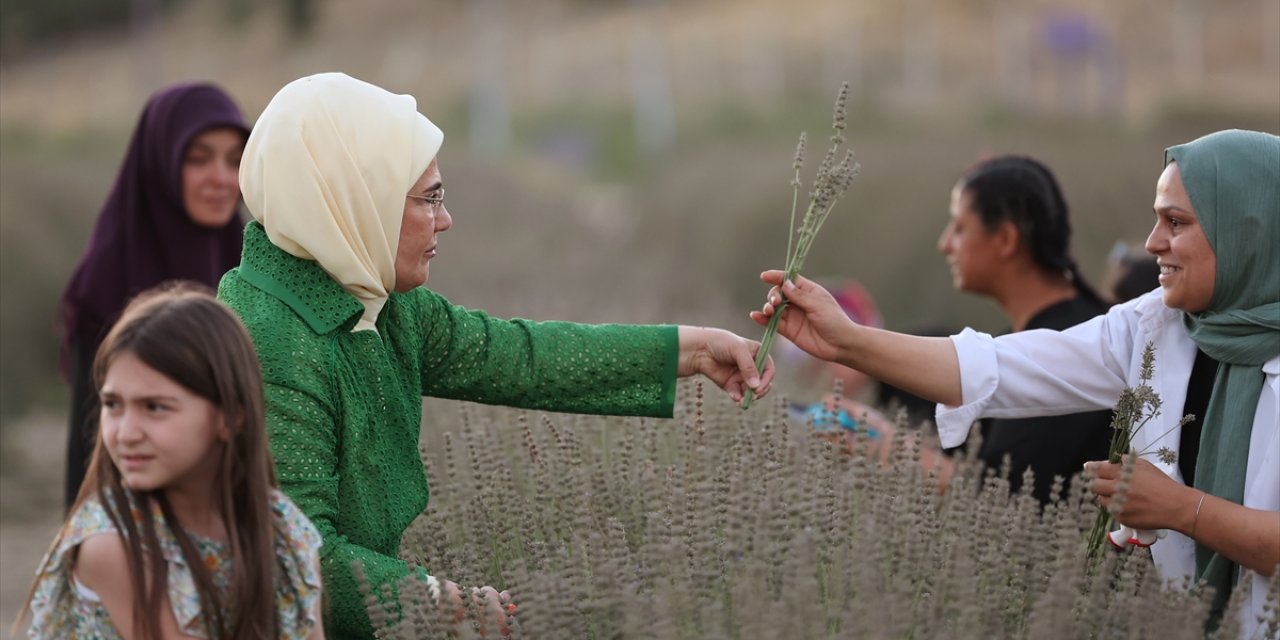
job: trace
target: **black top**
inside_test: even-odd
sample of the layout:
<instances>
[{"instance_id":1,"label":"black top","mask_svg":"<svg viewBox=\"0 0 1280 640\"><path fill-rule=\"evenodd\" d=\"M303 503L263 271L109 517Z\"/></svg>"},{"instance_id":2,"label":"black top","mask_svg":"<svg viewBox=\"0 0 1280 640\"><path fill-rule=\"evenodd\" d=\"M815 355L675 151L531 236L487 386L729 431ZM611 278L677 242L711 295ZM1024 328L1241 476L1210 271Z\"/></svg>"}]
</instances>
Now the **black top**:
<instances>
[{"instance_id":1,"label":"black top","mask_svg":"<svg viewBox=\"0 0 1280 640\"><path fill-rule=\"evenodd\" d=\"M1069 479L1081 472L1083 464L1088 461L1105 460L1108 456L1111 437L1111 409L1093 412L1056 416L1019 419L985 419L981 425L983 437L979 458L989 467L999 469L1005 456L1010 456L1012 465L1009 480L1012 492L1021 489L1023 474L1029 466L1035 475L1033 494L1042 504L1048 502L1054 478L1059 475ZM1057 303L1040 311L1028 323L1026 329L1066 329L1106 312L1106 308L1077 295L1074 299ZM1069 495L1064 484L1063 499Z\"/></svg>"},{"instance_id":2,"label":"black top","mask_svg":"<svg viewBox=\"0 0 1280 640\"><path fill-rule=\"evenodd\" d=\"M1204 416L1214 384L1219 363L1198 349L1189 381L1183 415L1192 414L1195 418L1182 427L1179 446L1178 463L1184 482L1188 486L1194 486L1195 467L1200 444Z\"/></svg>"}]
</instances>

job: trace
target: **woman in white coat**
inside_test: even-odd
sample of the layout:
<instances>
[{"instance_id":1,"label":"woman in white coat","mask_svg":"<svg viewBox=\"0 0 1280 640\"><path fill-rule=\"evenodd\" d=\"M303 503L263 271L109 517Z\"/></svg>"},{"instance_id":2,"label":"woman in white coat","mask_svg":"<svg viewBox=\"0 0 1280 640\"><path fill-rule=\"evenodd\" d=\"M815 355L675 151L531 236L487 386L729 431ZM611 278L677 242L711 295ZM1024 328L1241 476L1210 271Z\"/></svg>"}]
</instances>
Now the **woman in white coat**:
<instances>
[{"instance_id":1,"label":"woman in white coat","mask_svg":"<svg viewBox=\"0 0 1280 640\"><path fill-rule=\"evenodd\" d=\"M1163 400L1163 414L1134 436L1137 451L1167 448L1180 454L1177 463L1140 459L1118 521L1137 529L1167 529L1170 535L1150 548L1158 568L1167 581L1193 576L1197 583L1215 588L1217 614L1234 588L1249 590L1240 618L1247 638L1257 630L1267 594L1267 579L1280 567L1280 137L1259 132L1221 131L1170 149L1155 192L1155 225L1145 246L1161 264L1160 288L1064 332L1030 331L995 338L968 329L952 338L925 338L854 325L821 287L803 278L784 283L782 271L765 272L761 279L774 286L763 309L751 316L764 325L786 297L779 332L813 356L839 362L938 403L937 422L943 446L960 445L976 418L1056 415L1113 407L1123 388L1137 385L1145 343L1154 343L1157 358L1151 385ZM1119 479L1119 466L1096 461L1088 466L1098 477L1091 489L1108 505ZM1176 426L1183 413L1196 413L1203 431ZM1256 572L1252 581L1238 581L1240 566Z\"/></svg>"}]
</instances>

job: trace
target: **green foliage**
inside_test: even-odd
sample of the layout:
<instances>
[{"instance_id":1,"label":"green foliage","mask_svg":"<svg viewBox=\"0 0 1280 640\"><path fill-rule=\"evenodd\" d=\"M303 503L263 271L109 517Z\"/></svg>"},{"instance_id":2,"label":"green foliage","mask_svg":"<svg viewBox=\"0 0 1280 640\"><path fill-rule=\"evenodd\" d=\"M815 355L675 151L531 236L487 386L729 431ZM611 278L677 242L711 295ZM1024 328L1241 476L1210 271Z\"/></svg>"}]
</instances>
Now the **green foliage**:
<instances>
[{"instance_id":1,"label":"green foliage","mask_svg":"<svg viewBox=\"0 0 1280 640\"><path fill-rule=\"evenodd\" d=\"M0 127L0 220L0 293L3 297L0 312L0 419L7 420L41 408L66 406L66 389L58 374L59 340L55 325L58 301L86 242L90 228L112 180L127 140L127 131L82 130L51 136L20 127Z\"/></svg>"},{"instance_id":2,"label":"green foliage","mask_svg":"<svg viewBox=\"0 0 1280 640\"><path fill-rule=\"evenodd\" d=\"M284 0L285 23L290 33L297 38L309 34L317 20L318 8L318 0Z\"/></svg>"},{"instance_id":3,"label":"green foliage","mask_svg":"<svg viewBox=\"0 0 1280 640\"><path fill-rule=\"evenodd\" d=\"M122 28L141 10L163 11L180 2L180 0L156 0L140 3L135 0L5 0L0 6L0 40L4 43L0 50L9 55L45 40L49 39Z\"/></svg>"},{"instance_id":4,"label":"green foliage","mask_svg":"<svg viewBox=\"0 0 1280 640\"><path fill-rule=\"evenodd\" d=\"M559 140L568 140L581 146L579 160L589 163L582 170L594 179L614 182L627 180L643 169L643 158L636 144L632 111L624 108L604 108L586 109L572 107L561 110L527 115L514 123L515 142L521 147L544 155L548 153L547 147Z\"/></svg>"},{"instance_id":5,"label":"green foliage","mask_svg":"<svg viewBox=\"0 0 1280 640\"><path fill-rule=\"evenodd\" d=\"M1009 496L1007 483L997 477L981 481L976 463L963 460L947 494L940 496L905 439L896 442L890 465L871 465L862 441L851 456L785 419L779 403L770 411L742 413L720 397L704 406L700 391L685 387L681 396L695 398L677 411L678 422L576 416L536 417L512 410L464 405L458 417L433 416L431 430L458 430L423 449L434 492L431 506L403 538L402 555L438 576L471 586L489 585L510 591L518 610L512 621L511 638L1083 638L1116 637L1201 638L1209 604L1204 594L1162 587L1146 551L1106 556L1101 572L1085 573L1083 537L1094 511L1083 489L1043 510L1027 493ZM482 630L474 607L460 626L430 603L422 585L410 580L398 593L406 618L379 603L392 601L389 591L369 602L385 638L478 637L495 637L492 623Z\"/></svg>"},{"instance_id":6,"label":"green foliage","mask_svg":"<svg viewBox=\"0 0 1280 640\"><path fill-rule=\"evenodd\" d=\"M279 0L277 4L282 11L285 30L292 37L301 39L309 36L320 18L320 0ZM250 21L264 3L253 0L223 0L225 15L228 23L233 26L242 26Z\"/></svg>"},{"instance_id":7,"label":"green foliage","mask_svg":"<svg viewBox=\"0 0 1280 640\"><path fill-rule=\"evenodd\" d=\"M9 57L50 41L89 34L122 29L135 22L149 20L182 4L188 0L49 0L6 0L0 4L0 52ZM318 21L320 0L279 0L287 32L296 37L306 36ZM234 25L243 24L251 18L259 4L250 0L222 0L229 22Z\"/></svg>"}]
</instances>

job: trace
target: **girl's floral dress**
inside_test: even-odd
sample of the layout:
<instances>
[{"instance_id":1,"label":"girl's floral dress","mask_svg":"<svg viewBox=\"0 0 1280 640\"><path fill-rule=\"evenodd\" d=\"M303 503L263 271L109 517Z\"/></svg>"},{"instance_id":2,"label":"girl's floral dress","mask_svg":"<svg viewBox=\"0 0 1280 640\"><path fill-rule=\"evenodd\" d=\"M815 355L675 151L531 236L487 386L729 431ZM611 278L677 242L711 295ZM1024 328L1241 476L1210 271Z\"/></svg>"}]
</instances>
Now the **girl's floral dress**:
<instances>
[{"instance_id":1,"label":"girl's floral dress","mask_svg":"<svg viewBox=\"0 0 1280 640\"><path fill-rule=\"evenodd\" d=\"M37 574L37 584L31 605L33 620L28 633L33 638L98 638L116 640L120 638L97 594L80 584L73 574L74 550L88 537L99 534L119 534L97 498L90 498L81 505L64 526L62 537L45 557ZM272 506L276 532L275 547L278 569L275 593L282 638L304 638L317 624L312 614L321 595L321 583L317 560L322 540L311 522L283 493L272 489ZM156 504L151 513L164 557L168 564L168 595L176 621L185 634L207 638L196 586L176 539L165 525L159 508ZM227 544L187 532L209 569L216 587L227 592L232 575L230 549ZM136 520L142 517L135 508L133 515ZM224 617L232 614L224 609Z\"/></svg>"}]
</instances>

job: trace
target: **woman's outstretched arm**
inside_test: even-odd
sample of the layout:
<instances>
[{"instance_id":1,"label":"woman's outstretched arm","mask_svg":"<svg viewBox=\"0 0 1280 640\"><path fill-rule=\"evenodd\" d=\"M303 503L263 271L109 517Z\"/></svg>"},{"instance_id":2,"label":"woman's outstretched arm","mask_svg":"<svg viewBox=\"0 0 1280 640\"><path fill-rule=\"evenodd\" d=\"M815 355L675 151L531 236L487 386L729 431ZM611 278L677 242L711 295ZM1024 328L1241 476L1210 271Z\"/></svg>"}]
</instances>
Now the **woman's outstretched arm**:
<instances>
[{"instance_id":1,"label":"woman's outstretched arm","mask_svg":"<svg viewBox=\"0 0 1280 640\"><path fill-rule=\"evenodd\" d=\"M796 283L783 282L784 271L765 271L760 278L772 286L762 311L752 311L751 318L759 324L766 325L785 296L788 301L779 324L779 333L813 356L848 366L928 400L954 406L962 403L962 389L958 356L949 338L913 336L859 325L850 320L831 295L821 286L803 277L797 277Z\"/></svg>"},{"instance_id":2,"label":"woman's outstretched arm","mask_svg":"<svg viewBox=\"0 0 1280 640\"><path fill-rule=\"evenodd\" d=\"M768 392L774 372L771 359L759 371L752 362L760 344L721 329L670 325L586 324L556 321L506 320L453 304L433 292L424 289L399 299L415 322L424 327L417 350L423 395L543 410L592 414L672 417L677 378L701 373L725 390L735 402L751 387L761 396Z\"/></svg>"}]
</instances>

